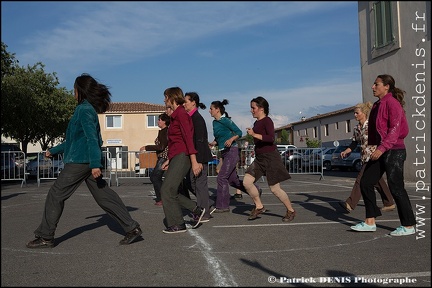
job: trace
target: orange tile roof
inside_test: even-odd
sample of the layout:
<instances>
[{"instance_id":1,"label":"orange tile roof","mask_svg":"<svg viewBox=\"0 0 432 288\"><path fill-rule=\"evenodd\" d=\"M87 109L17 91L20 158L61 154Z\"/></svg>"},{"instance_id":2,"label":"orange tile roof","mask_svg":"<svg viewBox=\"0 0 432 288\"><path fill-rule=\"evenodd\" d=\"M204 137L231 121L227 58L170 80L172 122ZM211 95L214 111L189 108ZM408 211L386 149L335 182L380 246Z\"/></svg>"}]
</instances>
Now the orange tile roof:
<instances>
[{"instance_id":1,"label":"orange tile roof","mask_svg":"<svg viewBox=\"0 0 432 288\"><path fill-rule=\"evenodd\" d=\"M157 112L165 112L165 105L154 104L142 102L111 102L108 111L105 112L108 113L136 113Z\"/></svg>"}]
</instances>

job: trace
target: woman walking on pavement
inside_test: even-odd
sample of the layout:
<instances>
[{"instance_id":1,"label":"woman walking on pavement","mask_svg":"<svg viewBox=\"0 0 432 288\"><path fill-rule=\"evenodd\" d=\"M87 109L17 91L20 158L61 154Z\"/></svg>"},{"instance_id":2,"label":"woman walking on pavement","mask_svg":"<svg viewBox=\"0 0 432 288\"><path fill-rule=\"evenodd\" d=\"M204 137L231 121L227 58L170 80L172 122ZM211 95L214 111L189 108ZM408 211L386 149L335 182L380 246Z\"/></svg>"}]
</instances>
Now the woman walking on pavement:
<instances>
[{"instance_id":1,"label":"woman walking on pavement","mask_svg":"<svg viewBox=\"0 0 432 288\"><path fill-rule=\"evenodd\" d=\"M387 176L387 182L395 202L401 224L398 228L390 233L391 236L402 236L414 234L415 230L416 220L409 197L404 185L404 163L406 159L406 151L404 139L409 133L409 128L404 109L405 100L403 100L405 92L395 86L395 81L392 76L385 74L383 75L378 75L372 86L373 94L378 100L374 104L370 113L368 131L368 141L369 145L377 145L376 150L371 154L370 159L367 163L360 184L362 194L366 210L366 217L365 221L351 227L352 230L363 232L369 232L376 231L376 218L382 215L380 210L376 203L376 198L374 186L379 180L385 172Z\"/></svg>"},{"instance_id":2,"label":"woman walking on pavement","mask_svg":"<svg viewBox=\"0 0 432 288\"><path fill-rule=\"evenodd\" d=\"M47 248L54 247L54 235L64 208L64 203L77 189L84 181L98 205L124 229L126 236L120 241L121 245L130 244L139 237L142 233L138 223L132 219L126 207L117 193L110 188L102 177L102 152L101 147L103 143L101 135L98 117L97 113L103 113L109 108L111 94L106 86L97 82L94 78L87 74L83 74L76 78L74 85L74 95L78 103L68 125L64 142L46 151L46 156L50 157L55 154L64 153L64 168L48 192L41 224L35 231L36 238L27 244L27 248Z\"/></svg>"},{"instance_id":3,"label":"woman walking on pavement","mask_svg":"<svg viewBox=\"0 0 432 288\"><path fill-rule=\"evenodd\" d=\"M213 213L222 213L230 211L229 205L230 199L230 195L229 190L230 186L239 189L243 192L247 193L242 180L240 180L237 171L237 164L239 161L239 149L236 140L242 136L242 132L238 127L231 119L225 110L225 106L229 103L225 98L223 101L212 101L210 108L210 115L214 118L213 122L213 132L215 140L208 144L212 147L217 145L221 154L222 161L222 165L217 176L217 185L216 208Z\"/></svg>"},{"instance_id":4,"label":"woman walking on pavement","mask_svg":"<svg viewBox=\"0 0 432 288\"><path fill-rule=\"evenodd\" d=\"M171 115L171 122L168 131L168 159L162 166L166 173L161 189L161 193L165 217L164 222L167 228L162 231L167 234L186 232L187 228L183 215L182 207L192 212L193 218L193 228L198 228L206 209L200 207L193 201L184 195L179 193L179 187L187 173L191 170L195 176L201 173L202 166L200 166L196 159L197 150L195 149L193 139L194 133L194 129L191 117L187 113L183 105L185 101L183 91L178 87L171 87L164 90L165 103L166 107L170 107L173 111Z\"/></svg>"},{"instance_id":5,"label":"woman walking on pavement","mask_svg":"<svg viewBox=\"0 0 432 288\"><path fill-rule=\"evenodd\" d=\"M184 106L189 115L191 116L194 128L194 138L193 138L195 147L198 152L196 155L196 159L201 168L201 172L196 176L191 169L189 173L186 177L183 188L193 193L196 197L198 206L204 208L206 212L202 217L201 222L207 222L211 219L210 210L210 205L208 185L208 162L212 161L213 159L208 143L208 133L205 121L201 114L199 112L197 108L206 109L205 104L201 103L199 96L196 92L187 92L185 95L185 101Z\"/></svg>"},{"instance_id":6,"label":"woman walking on pavement","mask_svg":"<svg viewBox=\"0 0 432 288\"><path fill-rule=\"evenodd\" d=\"M255 161L246 169L243 183L255 204L255 206L251 212L248 220L255 220L262 213L267 211L261 201L259 192L254 185L255 181L265 175L271 192L284 204L287 210L286 214L281 220L285 222L289 222L293 220L296 215L296 213L286 192L280 186L280 182L290 179L291 177L288 171L282 162L276 144L274 144L274 124L272 120L269 116L269 104L265 98L260 96L251 100L250 105L252 117L256 119L252 128L247 128L247 133L253 137L255 146Z\"/></svg>"},{"instance_id":7,"label":"woman walking on pavement","mask_svg":"<svg viewBox=\"0 0 432 288\"><path fill-rule=\"evenodd\" d=\"M168 158L168 127L170 124L170 116L166 113L161 113L158 118L158 126L160 129L157 137L155 140L155 145L148 145L141 147L140 151L155 151L157 154L157 162L150 175L150 180L153 185L155 193L155 205L162 206L161 193L160 192L163 180L163 177L165 170L162 169L162 165Z\"/></svg>"},{"instance_id":8,"label":"woman walking on pavement","mask_svg":"<svg viewBox=\"0 0 432 288\"><path fill-rule=\"evenodd\" d=\"M354 109L354 115L359 124L354 127L353 140L348 148L341 152L341 157L344 158L350 153L359 145L361 145L361 159L363 163L362 167L356 179L350 195L345 201L339 203L342 207L348 213L355 209L361 197L360 181L364 171L366 162L368 162L371 154L376 150L377 145L368 145L368 119L372 104L371 102L357 104ZM381 177L375 187L381 197L383 204L381 211L391 211L395 209L394 201L390 191L383 177Z\"/></svg>"}]
</instances>

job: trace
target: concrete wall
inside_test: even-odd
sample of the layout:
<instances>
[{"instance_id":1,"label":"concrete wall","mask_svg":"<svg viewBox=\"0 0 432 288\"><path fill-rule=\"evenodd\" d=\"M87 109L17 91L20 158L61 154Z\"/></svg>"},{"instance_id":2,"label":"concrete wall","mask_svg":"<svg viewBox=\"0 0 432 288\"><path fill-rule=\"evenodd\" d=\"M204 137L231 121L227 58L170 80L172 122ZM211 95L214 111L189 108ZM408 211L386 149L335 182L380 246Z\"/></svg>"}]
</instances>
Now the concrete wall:
<instances>
[{"instance_id":1,"label":"concrete wall","mask_svg":"<svg viewBox=\"0 0 432 288\"><path fill-rule=\"evenodd\" d=\"M396 45L381 55L375 53L373 45L373 36L371 24L373 16L372 1L359 1L358 5L362 82L363 100L374 102L378 99L373 96L371 87L378 74L389 74L393 76L396 82L396 86L406 91L405 100L405 109L410 128L410 132L405 141L407 149L407 159L405 169L405 180L418 182L418 190L422 190L422 182L430 183L431 163L430 150L431 144L430 140L431 124L431 29L431 5L429 1L413 1L401 2L395 1L391 2L398 14L394 25L398 28L399 38ZM429 189L426 184L423 189Z\"/></svg>"}]
</instances>

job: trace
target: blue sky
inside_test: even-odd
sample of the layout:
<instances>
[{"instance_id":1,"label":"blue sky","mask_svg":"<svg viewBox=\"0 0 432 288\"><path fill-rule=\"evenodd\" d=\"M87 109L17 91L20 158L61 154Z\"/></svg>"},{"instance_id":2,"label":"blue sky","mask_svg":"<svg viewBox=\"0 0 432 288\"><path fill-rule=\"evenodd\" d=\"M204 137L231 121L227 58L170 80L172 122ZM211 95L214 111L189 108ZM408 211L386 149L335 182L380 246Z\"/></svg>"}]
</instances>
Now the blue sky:
<instances>
[{"instance_id":1,"label":"blue sky","mask_svg":"<svg viewBox=\"0 0 432 288\"><path fill-rule=\"evenodd\" d=\"M81 2L41 2L1 1L1 41L8 45L7 51L14 54L22 66L43 62L47 73L56 72L61 86L71 90L76 77L82 73L88 73L111 88L112 102L143 102L163 104L163 92L167 87L180 86L184 92L197 91L207 108L200 111L208 123L210 133L212 119L208 112L211 101L228 99L227 112L243 131L253 123L250 111L250 99L259 96L265 97L270 103L270 116L275 123L276 128L299 120L303 116L309 117L348 107L362 101L359 37L357 1L335 2L229 2L146 2Z\"/></svg>"}]
</instances>

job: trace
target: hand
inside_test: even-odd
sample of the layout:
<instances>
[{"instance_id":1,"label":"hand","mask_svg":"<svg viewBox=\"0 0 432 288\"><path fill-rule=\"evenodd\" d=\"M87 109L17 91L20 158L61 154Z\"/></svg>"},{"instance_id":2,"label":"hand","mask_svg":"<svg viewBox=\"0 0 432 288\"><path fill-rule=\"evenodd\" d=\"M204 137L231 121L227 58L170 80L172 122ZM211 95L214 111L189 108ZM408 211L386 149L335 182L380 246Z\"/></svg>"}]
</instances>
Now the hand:
<instances>
[{"instance_id":1,"label":"hand","mask_svg":"<svg viewBox=\"0 0 432 288\"><path fill-rule=\"evenodd\" d=\"M192 167L193 172L195 176L198 176L201 172L203 168L203 165L200 163L195 163L197 164L193 164Z\"/></svg>"},{"instance_id":2,"label":"hand","mask_svg":"<svg viewBox=\"0 0 432 288\"><path fill-rule=\"evenodd\" d=\"M376 160L380 158L380 157L383 153L379 150L378 149L376 150L371 154L370 159L375 161Z\"/></svg>"},{"instance_id":3,"label":"hand","mask_svg":"<svg viewBox=\"0 0 432 288\"><path fill-rule=\"evenodd\" d=\"M169 162L169 160L166 160L161 166L162 170L168 170Z\"/></svg>"},{"instance_id":4,"label":"hand","mask_svg":"<svg viewBox=\"0 0 432 288\"><path fill-rule=\"evenodd\" d=\"M342 159L346 157L351 153L351 148L350 150L349 148L341 152L341 154L340 154Z\"/></svg>"},{"instance_id":5,"label":"hand","mask_svg":"<svg viewBox=\"0 0 432 288\"><path fill-rule=\"evenodd\" d=\"M99 168L92 168L92 174L95 179L96 179L102 175L101 169Z\"/></svg>"},{"instance_id":6,"label":"hand","mask_svg":"<svg viewBox=\"0 0 432 288\"><path fill-rule=\"evenodd\" d=\"M48 149L45 153L45 157L51 157L52 155L50 151Z\"/></svg>"},{"instance_id":7,"label":"hand","mask_svg":"<svg viewBox=\"0 0 432 288\"><path fill-rule=\"evenodd\" d=\"M224 143L225 147L231 147L233 141L231 138L229 139Z\"/></svg>"}]
</instances>

